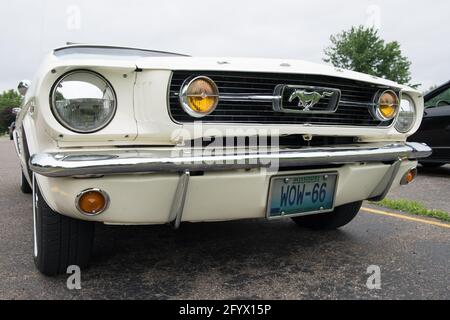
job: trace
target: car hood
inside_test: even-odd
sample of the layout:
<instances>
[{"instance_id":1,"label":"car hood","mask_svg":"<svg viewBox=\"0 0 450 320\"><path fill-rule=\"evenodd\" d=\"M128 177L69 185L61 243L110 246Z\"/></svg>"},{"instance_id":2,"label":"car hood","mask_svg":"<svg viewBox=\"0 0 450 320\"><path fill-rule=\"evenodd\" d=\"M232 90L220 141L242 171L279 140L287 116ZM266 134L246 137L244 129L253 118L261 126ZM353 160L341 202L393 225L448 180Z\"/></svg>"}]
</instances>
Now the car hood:
<instances>
[{"instance_id":1,"label":"car hood","mask_svg":"<svg viewBox=\"0 0 450 320\"><path fill-rule=\"evenodd\" d=\"M57 57L52 55L49 62L49 67L68 66L72 65L80 67L108 67L126 69L133 69L176 70L227 71L281 73L302 74L308 74L332 76L366 82L391 87L396 87L400 88L404 87L392 81L377 77L365 74L333 67L329 65L309 62L301 60L281 59L245 58L221 57L194 57L184 56L162 57L136 57L124 59L118 56L82 55L62 57Z\"/></svg>"},{"instance_id":2,"label":"car hood","mask_svg":"<svg viewBox=\"0 0 450 320\"><path fill-rule=\"evenodd\" d=\"M182 70L227 71L256 72L263 72L305 74L323 75L332 76L356 80L392 87L401 87L397 83L384 79L365 74L337 68L328 65L309 62L300 60L280 59L244 58L220 57L166 57L162 58L142 58L136 62L138 67L144 69L159 69Z\"/></svg>"}]
</instances>

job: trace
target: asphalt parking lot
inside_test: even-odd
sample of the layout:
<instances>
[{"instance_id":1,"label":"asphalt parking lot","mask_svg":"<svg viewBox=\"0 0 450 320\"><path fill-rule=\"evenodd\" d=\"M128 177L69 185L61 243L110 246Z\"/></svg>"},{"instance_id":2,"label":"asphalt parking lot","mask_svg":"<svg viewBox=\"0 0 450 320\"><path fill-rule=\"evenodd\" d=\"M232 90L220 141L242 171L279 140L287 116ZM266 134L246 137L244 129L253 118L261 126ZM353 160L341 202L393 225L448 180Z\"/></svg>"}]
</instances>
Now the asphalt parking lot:
<instances>
[{"instance_id":1,"label":"asphalt parking lot","mask_svg":"<svg viewBox=\"0 0 450 320\"><path fill-rule=\"evenodd\" d=\"M351 224L339 231L320 233L299 229L290 220L273 222L260 220L202 224L183 224L180 230L174 231L165 226L135 227L116 227L98 225L91 268L82 271L82 290L67 290L65 275L47 279L35 270L32 259L32 231L31 196L19 192L19 168L13 146L8 139L0 138L0 299L179 299L366 299L450 299L450 229L448 224L442 224L435 220L413 221L416 217L401 215L395 217L363 210ZM412 196L437 208L448 210L450 195L450 167L435 170L423 170L416 184L394 193L393 197ZM366 285L368 277L367 268L372 265L379 266L381 271L381 289L370 290Z\"/></svg>"}]
</instances>

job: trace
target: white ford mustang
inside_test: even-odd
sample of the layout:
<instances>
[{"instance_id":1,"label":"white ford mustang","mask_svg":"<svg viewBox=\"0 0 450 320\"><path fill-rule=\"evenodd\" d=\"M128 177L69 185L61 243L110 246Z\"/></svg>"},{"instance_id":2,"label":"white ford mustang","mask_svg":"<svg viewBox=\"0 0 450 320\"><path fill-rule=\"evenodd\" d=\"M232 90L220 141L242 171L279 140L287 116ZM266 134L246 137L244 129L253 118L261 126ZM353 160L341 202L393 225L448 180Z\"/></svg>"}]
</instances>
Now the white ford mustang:
<instances>
[{"instance_id":1,"label":"white ford mustang","mask_svg":"<svg viewBox=\"0 0 450 320\"><path fill-rule=\"evenodd\" d=\"M169 224L178 229L182 221L197 222L256 218L277 219L290 218L300 226L320 230L340 228L350 222L360 210L362 200L382 200L391 188L410 183L415 179L417 159L429 156L432 151L426 145L406 142L406 138L417 130L422 119L423 99L420 92L384 79L322 65L293 60L217 58L198 58L157 51L105 46L73 45L53 50L46 58L32 82L22 81L18 90L26 97L17 118L14 140L22 169L22 192L33 193L34 239L34 259L38 269L48 276L64 272L69 264L84 267L88 264L96 222L123 225L150 224Z\"/></svg>"}]
</instances>

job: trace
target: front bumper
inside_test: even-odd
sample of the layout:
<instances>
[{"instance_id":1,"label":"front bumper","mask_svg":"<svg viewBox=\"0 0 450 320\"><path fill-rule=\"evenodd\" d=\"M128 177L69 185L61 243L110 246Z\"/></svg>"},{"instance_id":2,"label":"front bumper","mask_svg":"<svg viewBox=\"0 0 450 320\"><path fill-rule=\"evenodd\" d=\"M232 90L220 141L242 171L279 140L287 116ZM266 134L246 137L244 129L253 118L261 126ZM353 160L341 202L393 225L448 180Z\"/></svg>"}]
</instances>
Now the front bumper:
<instances>
[{"instance_id":1,"label":"front bumper","mask_svg":"<svg viewBox=\"0 0 450 320\"><path fill-rule=\"evenodd\" d=\"M224 153L218 156L208 156L204 154L188 153L184 150L176 156L168 150L161 149L150 151L135 150L131 151L76 152L39 154L32 157L30 164L45 200L54 211L75 218L112 224L158 224L173 222L177 228L181 221L218 221L265 217L270 181L272 177L277 175L319 173L333 171L339 175L336 193L336 206L367 199L379 200L385 196L392 186L397 186L406 172L418 164L415 160L428 156L432 150L421 144L410 143L406 144L370 144L354 146L321 148L309 148L265 153L254 151ZM77 210L75 200L79 192L89 188L98 188L107 192L111 200L108 210L97 216L85 216ZM278 161L278 168L273 166L268 160ZM261 170L270 167L275 170Z\"/></svg>"},{"instance_id":2,"label":"front bumper","mask_svg":"<svg viewBox=\"0 0 450 320\"><path fill-rule=\"evenodd\" d=\"M98 175L126 174L159 172L212 171L221 171L243 169L268 168L272 169L343 164L377 162L389 162L401 159L417 160L430 156L432 152L427 145L416 143L398 143L394 144L367 144L313 148L253 150L249 149L241 150L230 150L226 149L222 152L211 155L209 150L184 149L180 148L145 150L128 150L77 152L40 153L32 156L30 160L30 167L33 172L48 177L78 177Z\"/></svg>"}]
</instances>

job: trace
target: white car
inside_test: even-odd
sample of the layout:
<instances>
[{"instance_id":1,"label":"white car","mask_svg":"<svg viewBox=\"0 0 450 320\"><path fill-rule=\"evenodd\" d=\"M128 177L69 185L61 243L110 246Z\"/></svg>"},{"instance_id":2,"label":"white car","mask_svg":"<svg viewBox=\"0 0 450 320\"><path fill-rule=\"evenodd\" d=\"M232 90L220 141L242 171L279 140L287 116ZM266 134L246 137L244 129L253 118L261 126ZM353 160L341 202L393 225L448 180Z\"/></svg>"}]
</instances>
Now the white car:
<instances>
[{"instance_id":1,"label":"white car","mask_svg":"<svg viewBox=\"0 0 450 320\"><path fill-rule=\"evenodd\" d=\"M199 58L163 52L129 48L86 45L73 45L53 50L46 58L33 81L20 83L19 90L25 97L22 109L18 115L14 139L22 168L22 192L33 192L34 242L34 259L37 267L43 274L52 275L65 272L68 265L87 266L91 252L95 222L116 225L170 224L177 229L182 221L197 222L260 218L271 219L290 218L300 226L320 230L335 229L346 225L357 215L363 200L382 200L391 188L411 183L416 175L417 160L431 155L431 149L423 144L406 142L407 137L416 131L421 123L424 105L421 93L409 87L368 75L296 60L217 58Z\"/></svg>"}]
</instances>

